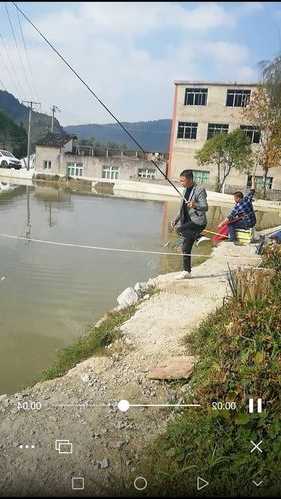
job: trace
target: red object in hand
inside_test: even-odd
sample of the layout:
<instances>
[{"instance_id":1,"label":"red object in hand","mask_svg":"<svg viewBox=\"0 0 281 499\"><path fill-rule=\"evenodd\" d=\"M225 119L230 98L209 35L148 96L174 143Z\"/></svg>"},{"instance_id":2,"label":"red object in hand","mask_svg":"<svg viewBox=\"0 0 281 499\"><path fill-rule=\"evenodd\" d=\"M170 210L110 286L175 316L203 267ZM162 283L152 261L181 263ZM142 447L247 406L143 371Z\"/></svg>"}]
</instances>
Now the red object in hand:
<instances>
[{"instance_id":1,"label":"red object in hand","mask_svg":"<svg viewBox=\"0 0 281 499\"><path fill-rule=\"evenodd\" d=\"M227 239L228 233L228 225L227 223L217 230L217 231L219 235L216 235L212 237L212 241L217 243L223 240Z\"/></svg>"}]
</instances>

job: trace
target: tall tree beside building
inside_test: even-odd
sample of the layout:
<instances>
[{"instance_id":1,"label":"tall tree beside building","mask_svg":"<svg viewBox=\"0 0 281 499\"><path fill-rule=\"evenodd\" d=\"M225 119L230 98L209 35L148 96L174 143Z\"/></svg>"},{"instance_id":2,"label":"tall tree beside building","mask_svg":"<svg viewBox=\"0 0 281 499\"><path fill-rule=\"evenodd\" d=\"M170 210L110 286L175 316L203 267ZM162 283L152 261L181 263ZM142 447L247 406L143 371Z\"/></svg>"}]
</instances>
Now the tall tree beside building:
<instances>
[{"instance_id":1,"label":"tall tree beside building","mask_svg":"<svg viewBox=\"0 0 281 499\"><path fill-rule=\"evenodd\" d=\"M261 61L260 65L262 72L263 85L266 90L268 96L270 100L271 106L275 108L275 111L281 113L281 56L278 56L271 61Z\"/></svg>"},{"instance_id":2,"label":"tall tree beside building","mask_svg":"<svg viewBox=\"0 0 281 499\"><path fill-rule=\"evenodd\" d=\"M247 137L241 130L238 129L228 134L221 133L207 140L204 145L196 154L196 158L200 166L208 164L217 167L217 183L216 188L217 192L224 192L225 183L227 178L233 169L237 169L241 172L251 173L253 167L252 156L252 152L249 139Z\"/></svg>"},{"instance_id":3,"label":"tall tree beside building","mask_svg":"<svg viewBox=\"0 0 281 499\"><path fill-rule=\"evenodd\" d=\"M263 196L265 199L266 195L267 179L270 168L277 167L281 167L281 105L277 106L273 105L273 99L266 87L261 85L252 94L249 104L244 108L243 112L245 119L253 125L257 125L258 124L261 134L259 147L254 149L255 169L258 165L262 167L264 173L263 186Z\"/></svg>"}]
</instances>

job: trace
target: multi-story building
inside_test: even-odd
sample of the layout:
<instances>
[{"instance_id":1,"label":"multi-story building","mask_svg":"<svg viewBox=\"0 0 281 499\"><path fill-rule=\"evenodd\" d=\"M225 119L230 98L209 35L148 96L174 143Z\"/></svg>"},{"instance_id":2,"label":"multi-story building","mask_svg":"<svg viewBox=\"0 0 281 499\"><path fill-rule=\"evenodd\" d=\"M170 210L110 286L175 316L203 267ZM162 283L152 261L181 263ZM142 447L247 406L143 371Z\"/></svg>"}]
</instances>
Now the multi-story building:
<instances>
[{"instance_id":1,"label":"multi-story building","mask_svg":"<svg viewBox=\"0 0 281 499\"><path fill-rule=\"evenodd\" d=\"M215 189L216 181L216 167L212 165L201 167L195 157L195 153L202 148L206 140L219 133L227 133L239 128L243 130L250 139L253 147L259 147L260 137L258 126L253 126L246 122L242 115L242 109L248 102L258 84L240 83L223 83L188 81L175 81L175 91L169 155L168 175L175 180L183 169L193 169L195 181L205 184L211 189ZM251 185L251 175L241 173L234 169L226 180L226 191L231 192L237 188L241 189ZM271 168L267 181L267 188L281 190L281 168ZM256 186L262 185L263 179L263 171L259 166L256 171Z\"/></svg>"}]
</instances>

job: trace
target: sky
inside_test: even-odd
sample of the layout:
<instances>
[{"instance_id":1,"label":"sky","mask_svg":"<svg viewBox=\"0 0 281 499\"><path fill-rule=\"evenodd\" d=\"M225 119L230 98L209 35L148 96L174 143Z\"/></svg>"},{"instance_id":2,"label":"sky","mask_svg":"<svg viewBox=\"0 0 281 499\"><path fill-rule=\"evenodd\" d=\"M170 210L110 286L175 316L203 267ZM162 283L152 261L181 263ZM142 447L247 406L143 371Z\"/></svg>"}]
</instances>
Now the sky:
<instances>
[{"instance_id":1,"label":"sky","mask_svg":"<svg viewBox=\"0 0 281 499\"><path fill-rule=\"evenodd\" d=\"M253 82L260 80L259 61L270 60L281 52L281 2L18 2L17 4L72 65L82 77L121 121L143 121L170 118L172 114L174 87L174 80L234 81ZM34 100L41 103L41 111L49 114L53 104L60 108L57 117L62 125L90 123L109 123L113 121L38 34L16 10L11 2L0 2L0 88L7 90L21 100Z\"/></svg>"}]
</instances>

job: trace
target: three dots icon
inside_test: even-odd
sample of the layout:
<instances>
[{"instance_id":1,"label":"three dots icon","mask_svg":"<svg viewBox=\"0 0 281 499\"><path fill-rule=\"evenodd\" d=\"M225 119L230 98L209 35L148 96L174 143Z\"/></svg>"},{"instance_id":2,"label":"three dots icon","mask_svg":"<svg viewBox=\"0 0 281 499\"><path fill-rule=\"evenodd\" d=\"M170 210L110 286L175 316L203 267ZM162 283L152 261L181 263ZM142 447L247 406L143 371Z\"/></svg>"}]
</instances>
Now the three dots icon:
<instances>
[{"instance_id":1,"label":"three dots icon","mask_svg":"<svg viewBox=\"0 0 281 499\"><path fill-rule=\"evenodd\" d=\"M35 445L31 444L33 445L21 445L23 444L19 445L19 448L22 449L35 449Z\"/></svg>"}]
</instances>

